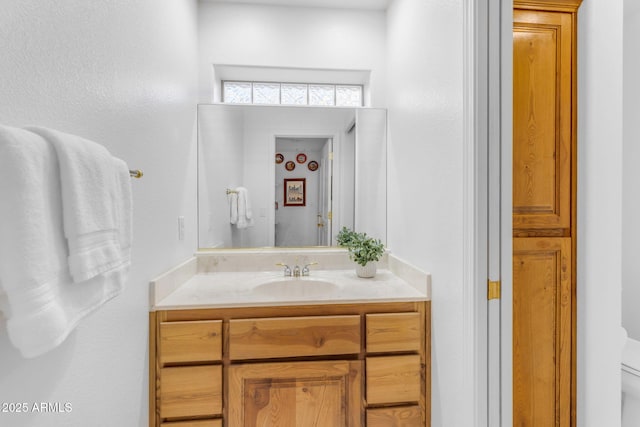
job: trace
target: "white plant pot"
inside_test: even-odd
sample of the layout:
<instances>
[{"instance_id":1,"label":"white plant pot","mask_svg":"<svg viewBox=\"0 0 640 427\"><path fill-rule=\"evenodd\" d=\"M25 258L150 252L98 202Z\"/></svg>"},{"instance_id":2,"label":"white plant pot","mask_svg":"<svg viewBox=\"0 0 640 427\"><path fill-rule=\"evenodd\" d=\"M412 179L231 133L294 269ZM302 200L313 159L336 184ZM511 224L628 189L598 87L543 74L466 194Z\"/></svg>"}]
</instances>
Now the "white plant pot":
<instances>
[{"instance_id":1,"label":"white plant pot","mask_svg":"<svg viewBox=\"0 0 640 427\"><path fill-rule=\"evenodd\" d=\"M361 264L356 264L356 273L358 277L365 278L372 278L376 275L377 267L377 263L375 262L368 262L365 266L359 265Z\"/></svg>"}]
</instances>

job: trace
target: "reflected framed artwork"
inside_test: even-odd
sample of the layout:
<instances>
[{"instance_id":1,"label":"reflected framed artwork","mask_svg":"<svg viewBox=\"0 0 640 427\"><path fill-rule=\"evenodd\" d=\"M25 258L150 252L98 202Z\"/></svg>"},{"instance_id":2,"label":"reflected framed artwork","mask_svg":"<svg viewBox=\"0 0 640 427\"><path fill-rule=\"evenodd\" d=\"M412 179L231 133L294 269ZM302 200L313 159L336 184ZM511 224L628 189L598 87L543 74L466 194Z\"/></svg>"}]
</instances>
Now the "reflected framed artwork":
<instances>
[{"instance_id":1,"label":"reflected framed artwork","mask_svg":"<svg viewBox=\"0 0 640 427\"><path fill-rule=\"evenodd\" d=\"M284 179L284 206L305 206L306 200L306 178L292 178L290 179Z\"/></svg>"}]
</instances>

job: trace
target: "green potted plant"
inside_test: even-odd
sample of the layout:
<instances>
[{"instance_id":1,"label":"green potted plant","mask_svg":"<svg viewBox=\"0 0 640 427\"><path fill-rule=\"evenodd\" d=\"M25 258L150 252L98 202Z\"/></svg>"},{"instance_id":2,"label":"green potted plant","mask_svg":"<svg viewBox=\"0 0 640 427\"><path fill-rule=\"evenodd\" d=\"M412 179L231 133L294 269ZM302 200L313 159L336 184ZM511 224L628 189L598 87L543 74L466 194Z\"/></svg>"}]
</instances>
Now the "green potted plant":
<instances>
[{"instance_id":1,"label":"green potted plant","mask_svg":"<svg viewBox=\"0 0 640 427\"><path fill-rule=\"evenodd\" d=\"M370 237L365 233L359 233L349 229L347 227L343 227L337 236L337 242L340 246L348 248L350 259L356 263L356 272L359 277L366 278L370 278L375 276L378 262L384 253L384 246L380 239L375 239Z\"/></svg>"}]
</instances>

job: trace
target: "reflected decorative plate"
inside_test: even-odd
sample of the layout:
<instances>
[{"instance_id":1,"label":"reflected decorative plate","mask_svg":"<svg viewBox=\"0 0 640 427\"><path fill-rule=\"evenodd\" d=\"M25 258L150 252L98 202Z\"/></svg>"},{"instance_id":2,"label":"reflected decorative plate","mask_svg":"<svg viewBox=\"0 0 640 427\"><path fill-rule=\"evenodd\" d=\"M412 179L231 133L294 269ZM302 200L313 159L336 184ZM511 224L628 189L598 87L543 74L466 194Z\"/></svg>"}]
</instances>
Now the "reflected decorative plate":
<instances>
[{"instance_id":1,"label":"reflected decorative plate","mask_svg":"<svg viewBox=\"0 0 640 427\"><path fill-rule=\"evenodd\" d=\"M311 171L315 171L317 170L319 165L318 164L316 161L310 161L308 164L308 169Z\"/></svg>"},{"instance_id":2,"label":"reflected decorative plate","mask_svg":"<svg viewBox=\"0 0 640 427\"><path fill-rule=\"evenodd\" d=\"M302 164L306 162L307 158L306 154L302 153L298 153L300 154L297 154L296 159L298 163Z\"/></svg>"},{"instance_id":3,"label":"reflected decorative plate","mask_svg":"<svg viewBox=\"0 0 640 427\"><path fill-rule=\"evenodd\" d=\"M280 153L276 153L275 158L276 165L277 164L279 164L283 162L284 160L284 156Z\"/></svg>"},{"instance_id":4,"label":"reflected decorative plate","mask_svg":"<svg viewBox=\"0 0 640 427\"><path fill-rule=\"evenodd\" d=\"M291 171L295 169L296 166L294 162L292 161L288 161L285 163L285 167L287 171Z\"/></svg>"}]
</instances>

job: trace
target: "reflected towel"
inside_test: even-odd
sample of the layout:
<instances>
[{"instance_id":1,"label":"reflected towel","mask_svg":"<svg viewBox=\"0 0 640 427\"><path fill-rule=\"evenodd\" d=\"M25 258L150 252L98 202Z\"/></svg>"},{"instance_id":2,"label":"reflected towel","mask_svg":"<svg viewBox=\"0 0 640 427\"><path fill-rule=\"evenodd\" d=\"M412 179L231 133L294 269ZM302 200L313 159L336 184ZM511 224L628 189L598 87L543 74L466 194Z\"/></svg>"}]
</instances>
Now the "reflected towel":
<instances>
[{"instance_id":1,"label":"reflected towel","mask_svg":"<svg viewBox=\"0 0 640 427\"><path fill-rule=\"evenodd\" d=\"M238 196L236 192L230 192L228 195L229 209L230 209L229 213L230 217L230 224L237 224L238 218Z\"/></svg>"},{"instance_id":2,"label":"reflected towel","mask_svg":"<svg viewBox=\"0 0 640 427\"><path fill-rule=\"evenodd\" d=\"M238 216L237 225L238 229L246 228L253 225L252 212L251 205L247 189L243 187L238 187L236 190L238 194L237 209L237 218Z\"/></svg>"}]
</instances>

